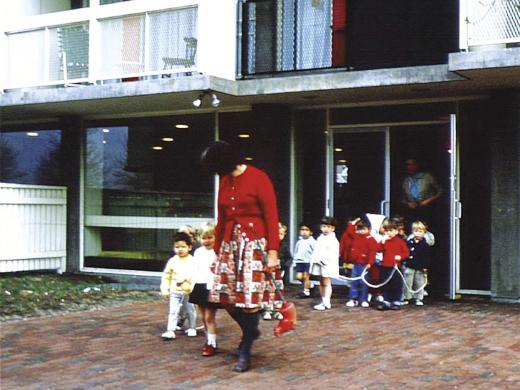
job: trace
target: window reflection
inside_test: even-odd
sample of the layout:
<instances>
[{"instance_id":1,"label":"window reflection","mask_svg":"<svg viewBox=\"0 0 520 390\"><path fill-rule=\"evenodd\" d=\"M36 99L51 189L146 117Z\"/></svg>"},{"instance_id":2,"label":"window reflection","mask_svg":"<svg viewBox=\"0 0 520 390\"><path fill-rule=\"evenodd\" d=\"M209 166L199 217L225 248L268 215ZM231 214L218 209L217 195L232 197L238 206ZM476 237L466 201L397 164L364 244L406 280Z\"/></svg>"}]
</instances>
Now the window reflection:
<instances>
[{"instance_id":1,"label":"window reflection","mask_svg":"<svg viewBox=\"0 0 520 390\"><path fill-rule=\"evenodd\" d=\"M85 183L85 266L160 271L171 253L171 237L181 225L189 224L196 227L214 217L213 192L213 178L201 172L199 164L200 153L213 139L213 115L199 115L190 117L183 116L137 121L132 123L91 127L86 132Z\"/></svg>"},{"instance_id":2,"label":"window reflection","mask_svg":"<svg viewBox=\"0 0 520 390\"><path fill-rule=\"evenodd\" d=\"M0 134L0 182L36 185L65 185L62 177L61 156L61 130L53 130L6 131L2 130Z\"/></svg>"}]
</instances>

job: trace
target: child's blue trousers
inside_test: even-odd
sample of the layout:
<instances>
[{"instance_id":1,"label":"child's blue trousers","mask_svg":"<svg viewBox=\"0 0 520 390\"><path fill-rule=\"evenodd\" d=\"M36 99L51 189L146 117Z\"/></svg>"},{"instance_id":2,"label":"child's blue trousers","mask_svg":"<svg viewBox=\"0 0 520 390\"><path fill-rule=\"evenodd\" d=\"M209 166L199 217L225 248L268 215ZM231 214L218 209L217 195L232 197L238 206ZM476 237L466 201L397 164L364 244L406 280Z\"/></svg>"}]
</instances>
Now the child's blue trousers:
<instances>
[{"instance_id":1,"label":"child's blue trousers","mask_svg":"<svg viewBox=\"0 0 520 390\"><path fill-rule=\"evenodd\" d=\"M362 279L358 280L351 281L349 293L349 299L353 300L357 300L359 303L364 302L368 300L368 287ZM354 278L360 277L364 270L367 265L361 264L354 264L351 274L351 277ZM368 276L365 277L368 278Z\"/></svg>"}]
</instances>

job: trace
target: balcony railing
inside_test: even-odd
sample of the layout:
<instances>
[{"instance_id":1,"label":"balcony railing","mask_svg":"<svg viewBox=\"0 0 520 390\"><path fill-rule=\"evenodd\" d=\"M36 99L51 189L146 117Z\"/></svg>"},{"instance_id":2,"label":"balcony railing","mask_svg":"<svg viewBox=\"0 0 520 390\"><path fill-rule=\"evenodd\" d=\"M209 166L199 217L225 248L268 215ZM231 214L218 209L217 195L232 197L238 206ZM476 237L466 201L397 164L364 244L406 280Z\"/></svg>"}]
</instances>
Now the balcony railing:
<instances>
[{"instance_id":1,"label":"balcony railing","mask_svg":"<svg viewBox=\"0 0 520 390\"><path fill-rule=\"evenodd\" d=\"M305 2L287 1L253 1L245 2L242 7L242 74L247 75L251 74L323 68L328 68L332 66L332 47L331 12L332 0L309 1Z\"/></svg>"},{"instance_id":2,"label":"balcony railing","mask_svg":"<svg viewBox=\"0 0 520 390\"><path fill-rule=\"evenodd\" d=\"M84 83L96 83L100 81L114 79L130 79L148 76L169 75L197 71L197 6L187 7L106 18L93 19L54 26L48 26L28 31L7 33L7 78L4 89L50 85Z\"/></svg>"},{"instance_id":3,"label":"balcony railing","mask_svg":"<svg viewBox=\"0 0 520 390\"><path fill-rule=\"evenodd\" d=\"M486 45L507 45L520 44L520 0L487 0L483 1L471 0L461 0L461 21L460 25L461 29L461 49L474 49Z\"/></svg>"}]
</instances>

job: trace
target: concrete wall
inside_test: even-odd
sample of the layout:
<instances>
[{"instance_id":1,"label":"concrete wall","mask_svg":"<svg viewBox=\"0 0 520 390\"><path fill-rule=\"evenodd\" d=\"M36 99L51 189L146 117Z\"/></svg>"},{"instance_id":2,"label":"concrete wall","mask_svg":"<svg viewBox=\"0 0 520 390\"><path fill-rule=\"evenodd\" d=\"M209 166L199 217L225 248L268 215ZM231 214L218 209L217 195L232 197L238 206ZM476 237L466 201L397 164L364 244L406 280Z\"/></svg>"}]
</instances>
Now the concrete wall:
<instances>
[{"instance_id":1,"label":"concrete wall","mask_svg":"<svg viewBox=\"0 0 520 390\"><path fill-rule=\"evenodd\" d=\"M491 209L492 238L491 245L492 268L491 277L491 290L492 296L495 300L520 302L520 90L503 92L491 101L489 109L491 113L489 127L491 135Z\"/></svg>"},{"instance_id":2,"label":"concrete wall","mask_svg":"<svg viewBox=\"0 0 520 390\"><path fill-rule=\"evenodd\" d=\"M198 70L203 73L227 79L234 80L236 75L237 29L237 0L199 0L198 17L198 22L199 26L198 37L199 42L197 51L198 59Z\"/></svg>"}]
</instances>

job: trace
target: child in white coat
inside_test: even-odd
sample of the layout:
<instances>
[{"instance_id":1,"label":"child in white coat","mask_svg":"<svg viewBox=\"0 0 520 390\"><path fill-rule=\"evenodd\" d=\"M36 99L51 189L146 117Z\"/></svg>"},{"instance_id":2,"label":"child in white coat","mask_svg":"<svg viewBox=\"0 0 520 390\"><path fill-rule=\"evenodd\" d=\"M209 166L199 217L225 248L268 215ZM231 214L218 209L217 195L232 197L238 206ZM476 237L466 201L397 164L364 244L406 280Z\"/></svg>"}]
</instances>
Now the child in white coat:
<instances>
[{"instance_id":1,"label":"child in white coat","mask_svg":"<svg viewBox=\"0 0 520 390\"><path fill-rule=\"evenodd\" d=\"M202 350L202 356L210 357L215 354L217 346L216 324L215 320L217 305L208 302L208 295L213 283L214 275L211 270L217 256L214 251L215 237L215 226L211 223L207 223L202 227L201 238L202 246L196 249L194 255L194 261L196 265L195 284L194 288L190 296L190 302L198 305L206 333L207 340Z\"/></svg>"},{"instance_id":2,"label":"child in white coat","mask_svg":"<svg viewBox=\"0 0 520 390\"><path fill-rule=\"evenodd\" d=\"M335 228L337 223L335 218L330 216L326 216L321 219L320 226L322 233L318 238L316 244L311 260L311 274L320 277L320 291L322 302L314 306L314 310L324 311L331 308L332 283L331 278L339 276L339 242L336 237L335 232Z\"/></svg>"}]
</instances>

